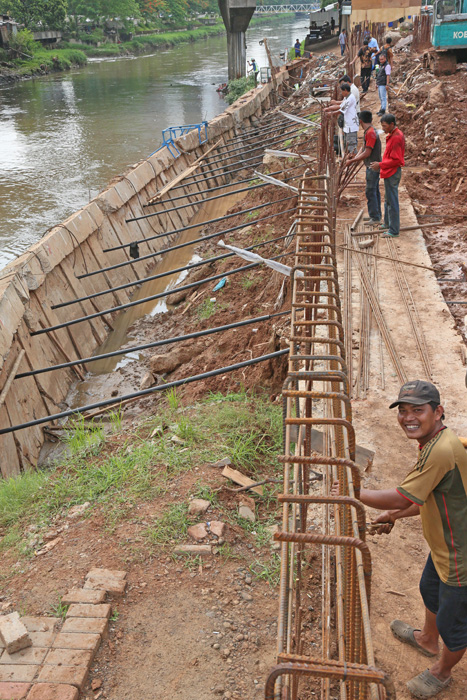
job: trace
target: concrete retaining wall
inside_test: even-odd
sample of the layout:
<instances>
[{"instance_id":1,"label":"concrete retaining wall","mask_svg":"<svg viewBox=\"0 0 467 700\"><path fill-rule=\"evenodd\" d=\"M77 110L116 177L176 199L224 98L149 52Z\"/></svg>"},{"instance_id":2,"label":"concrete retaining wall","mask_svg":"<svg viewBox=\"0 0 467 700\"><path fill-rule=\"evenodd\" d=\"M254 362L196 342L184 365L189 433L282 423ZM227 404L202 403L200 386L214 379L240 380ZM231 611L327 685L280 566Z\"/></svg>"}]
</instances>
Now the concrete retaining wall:
<instances>
[{"instance_id":1,"label":"concrete retaining wall","mask_svg":"<svg viewBox=\"0 0 467 700\"><path fill-rule=\"evenodd\" d=\"M260 90L251 91L209 123L208 141L200 147L197 132L191 132L177 141L181 156L175 160L166 148L137 164L123 176L119 176L101 193L86 206L46 233L41 240L4 269L0 281L0 387L4 387L21 349L26 351L17 372L22 372L88 356L105 340L112 320L102 317L33 337L30 332L128 302L136 288L110 293L54 311L51 307L55 304L145 277L153 265L151 261L136 261L126 267L78 280L80 274L129 260L128 248L106 253L104 249L188 225L197 211L196 205L143 221L126 224L125 219L146 213L141 206L161 188L184 170L198 157L219 139L226 140L236 135L240 127L248 125L252 117L259 117L269 106L272 84L267 84ZM13 381L0 410L0 428L6 428L64 410L62 402L77 374L71 369L63 369ZM42 425L0 436L0 472L5 479L35 466L44 439ZM142 255L160 250L173 244L177 234L169 237L153 240L142 246ZM186 187L187 194L201 191L207 186L205 182ZM278 76L279 85L288 75L284 69ZM215 178L215 185L225 184L222 175Z\"/></svg>"}]
</instances>

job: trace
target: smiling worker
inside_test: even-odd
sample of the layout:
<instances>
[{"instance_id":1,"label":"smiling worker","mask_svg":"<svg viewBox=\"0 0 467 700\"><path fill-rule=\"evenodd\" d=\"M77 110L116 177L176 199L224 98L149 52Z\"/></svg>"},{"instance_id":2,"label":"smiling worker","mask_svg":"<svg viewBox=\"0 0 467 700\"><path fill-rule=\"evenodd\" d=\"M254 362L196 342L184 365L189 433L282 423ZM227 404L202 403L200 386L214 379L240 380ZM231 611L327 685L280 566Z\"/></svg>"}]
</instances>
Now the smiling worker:
<instances>
[{"instance_id":1,"label":"smiling worker","mask_svg":"<svg viewBox=\"0 0 467 700\"><path fill-rule=\"evenodd\" d=\"M398 487L387 490L360 489L360 499L365 505L379 509L388 509L374 521L380 524L379 533L389 533L397 519L420 514L425 538L431 550L420 581L420 590L425 606L425 622L422 630L415 629L409 624L396 619L391 624L391 630L397 639L413 647L425 656L438 656L438 640L440 636L444 644L439 659L430 667L408 682L407 687L416 698L432 698L451 683L451 670L463 658L467 645L467 457L465 448L455 434L443 424L444 412L437 388L429 382L418 380L404 384L400 390L398 399L389 408L398 407L398 422L408 438L419 441L420 453L416 464ZM335 483L333 493L339 488Z\"/></svg>"}]
</instances>

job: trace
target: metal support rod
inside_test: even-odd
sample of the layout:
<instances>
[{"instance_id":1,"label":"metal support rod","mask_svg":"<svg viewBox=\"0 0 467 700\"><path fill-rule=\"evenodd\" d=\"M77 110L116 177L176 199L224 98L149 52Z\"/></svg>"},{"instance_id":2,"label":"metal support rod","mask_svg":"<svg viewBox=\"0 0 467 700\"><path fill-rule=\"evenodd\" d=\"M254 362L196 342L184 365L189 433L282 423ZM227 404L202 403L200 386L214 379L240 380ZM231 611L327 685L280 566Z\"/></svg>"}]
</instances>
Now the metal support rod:
<instances>
[{"instance_id":1,"label":"metal support rod","mask_svg":"<svg viewBox=\"0 0 467 700\"><path fill-rule=\"evenodd\" d=\"M30 333L31 337L48 332L71 326L84 321L88 321L107 314L126 309L162 298L206 283L215 281L222 278L257 267L261 263L251 263L251 264L215 275L207 278L178 287L173 288L157 294L143 298L105 310L67 321L57 325L41 329ZM285 253L271 259L278 259L288 255Z\"/></svg>"},{"instance_id":2,"label":"metal support rod","mask_svg":"<svg viewBox=\"0 0 467 700\"><path fill-rule=\"evenodd\" d=\"M134 352L138 352L172 343L176 343L205 336L256 323L264 322L273 318L289 315L291 312L289 310L265 315L225 325L199 331L179 336L162 339L141 345L133 346L123 349L84 358L21 373L15 375L13 379L18 379L74 366L80 364L93 362L120 356Z\"/></svg>"},{"instance_id":3,"label":"metal support rod","mask_svg":"<svg viewBox=\"0 0 467 700\"><path fill-rule=\"evenodd\" d=\"M165 200L160 200L151 204L148 203L143 205L143 208L156 206L160 204L172 203L178 200L194 196L200 194L204 194L216 191L222 189L222 190L256 180L255 176L249 176L249 177L234 181L228 184L211 187L191 193L188 193ZM290 168L285 169L288 171L292 171L303 167L303 163ZM271 176L279 175L285 171L281 170L270 173ZM209 200L199 200L200 204ZM161 213L164 213L169 210L162 210ZM231 192L228 194L233 194L236 192ZM195 205L197 202L193 202Z\"/></svg>"},{"instance_id":4,"label":"metal support rod","mask_svg":"<svg viewBox=\"0 0 467 700\"><path fill-rule=\"evenodd\" d=\"M255 206L250 208L229 214L186 226L159 234L142 239L137 239L131 243L143 243L163 237L182 232L191 229L204 227L210 224L217 223L226 219L245 214L295 198L297 195L292 195L287 197ZM128 247L132 244L128 243L106 249L103 249L103 252L110 252ZM158 216L158 213L152 213L147 215L126 220L127 223L155 216Z\"/></svg>"},{"instance_id":5,"label":"metal support rod","mask_svg":"<svg viewBox=\"0 0 467 700\"><path fill-rule=\"evenodd\" d=\"M134 264L148 259L153 258L178 249L200 243L227 233L245 228L251 225L251 221L250 223L243 224L212 234L207 235L200 238L196 239L160 250L138 258L138 259L127 260L123 262L84 274L76 276L79 279L116 269L130 264ZM275 213L254 220L254 224L273 218L277 217L277 213ZM295 212L295 207L281 212L281 216L287 213Z\"/></svg>"},{"instance_id":6,"label":"metal support rod","mask_svg":"<svg viewBox=\"0 0 467 700\"><path fill-rule=\"evenodd\" d=\"M216 376L262 362L277 358L288 353L289 348L221 368L179 380L160 385L119 397L115 397L102 401L68 410L60 413L37 419L31 421L6 428L0 429L0 435L15 432L19 430L50 422L95 409L110 405L116 404L134 398L141 398L157 392Z\"/></svg>"},{"instance_id":7,"label":"metal support rod","mask_svg":"<svg viewBox=\"0 0 467 700\"><path fill-rule=\"evenodd\" d=\"M164 272L116 286L88 295L50 306L53 310L67 306L100 296L141 284L142 285L154 280L187 270L188 272L198 267L215 262L219 260L234 256L237 253L227 253L209 258L174 269L168 270ZM252 250L288 238L290 234L286 234L248 247L244 250Z\"/></svg>"},{"instance_id":8,"label":"metal support rod","mask_svg":"<svg viewBox=\"0 0 467 700\"><path fill-rule=\"evenodd\" d=\"M192 207L198 204L202 205L209 202L233 195L262 188L275 183L267 182L263 182L258 184L232 191L225 192L215 196L186 203L187 204L181 204L171 208L161 210L151 214L151 216L158 214L164 214L184 208ZM153 206L159 203L163 204L171 203L171 200L167 200L161 201L155 202ZM295 179L297 176L291 176L284 178L283 182ZM258 179L258 175L255 177L246 179L249 183L253 180ZM298 166L294 166L293 171L299 167L304 168L303 163ZM282 174L283 171L277 171L273 174ZM190 195L185 195L182 199L187 199ZM267 176L268 177L272 177L272 174Z\"/></svg>"}]
</instances>

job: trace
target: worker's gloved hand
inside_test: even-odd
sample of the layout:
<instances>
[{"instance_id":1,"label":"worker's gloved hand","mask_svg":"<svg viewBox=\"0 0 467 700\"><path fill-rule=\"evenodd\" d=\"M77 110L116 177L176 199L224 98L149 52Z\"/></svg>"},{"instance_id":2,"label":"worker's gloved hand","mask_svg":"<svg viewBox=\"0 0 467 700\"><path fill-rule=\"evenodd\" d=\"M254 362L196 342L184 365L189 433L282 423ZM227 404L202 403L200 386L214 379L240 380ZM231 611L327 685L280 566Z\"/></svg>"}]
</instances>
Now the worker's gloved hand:
<instances>
[{"instance_id":1,"label":"worker's gloved hand","mask_svg":"<svg viewBox=\"0 0 467 700\"><path fill-rule=\"evenodd\" d=\"M384 511L376 518L371 522L373 534L390 534L394 526L395 522L394 517L390 511Z\"/></svg>"}]
</instances>

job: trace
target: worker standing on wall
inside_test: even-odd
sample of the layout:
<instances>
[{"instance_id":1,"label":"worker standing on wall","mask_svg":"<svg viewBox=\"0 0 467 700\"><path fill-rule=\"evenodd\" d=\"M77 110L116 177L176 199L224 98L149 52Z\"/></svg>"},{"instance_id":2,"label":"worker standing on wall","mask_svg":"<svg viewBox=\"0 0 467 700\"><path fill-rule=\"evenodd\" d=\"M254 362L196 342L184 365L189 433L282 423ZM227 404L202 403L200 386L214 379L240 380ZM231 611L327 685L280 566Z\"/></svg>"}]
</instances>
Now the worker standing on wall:
<instances>
[{"instance_id":1,"label":"worker standing on wall","mask_svg":"<svg viewBox=\"0 0 467 700\"><path fill-rule=\"evenodd\" d=\"M300 57L301 55L301 45L299 39L297 38L294 46L295 52L295 57Z\"/></svg>"},{"instance_id":2,"label":"worker standing on wall","mask_svg":"<svg viewBox=\"0 0 467 700\"><path fill-rule=\"evenodd\" d=\"M380 178L379 171L371 169L371 162L381 163L381 142L378 134L372 125L372 113L367 110L363 110L359 115L360 126L364 129L364 143L357 155L353 158L347 161L347 167L353 163L358 162L363 160L366 167L366 188L365 192L367 200L368 213L370 218L369 223L373 225L379 224L381 220L381 199L379 186Z\"/></svg>"},{"instance_id":3,"label":"worker standing on wall","mask_svg":"<svg viewBox=\"0 0 467 700\"><path fill-rule=\"evenodd\" d=\"M461 661L467 646L467 455L463 444L451 430L443 425L444 411L437 388L430 382L415 380L403 385L396 400L389 408L398 407L398 421L407 438L418 441L420 450L416 464L398 487L385 490L360 489L359 499L366 505L384 511L374 522L380 525L378 532L389 534L397 519L421 515L424 536L431 550L420 580L420 591L425 607L425 621L422 629L416 629L410 624L396 619L391 624L391 631L398 640L414 648L425 657L436 657L439 652L438 644L440 636L444 644L439 658L432 666L410 680L406 685L413 696L420 699L433 698L451 683L451 670ZM333 485L332 494L339 495L339 483Z\"/></svg>"}]
</instances>

